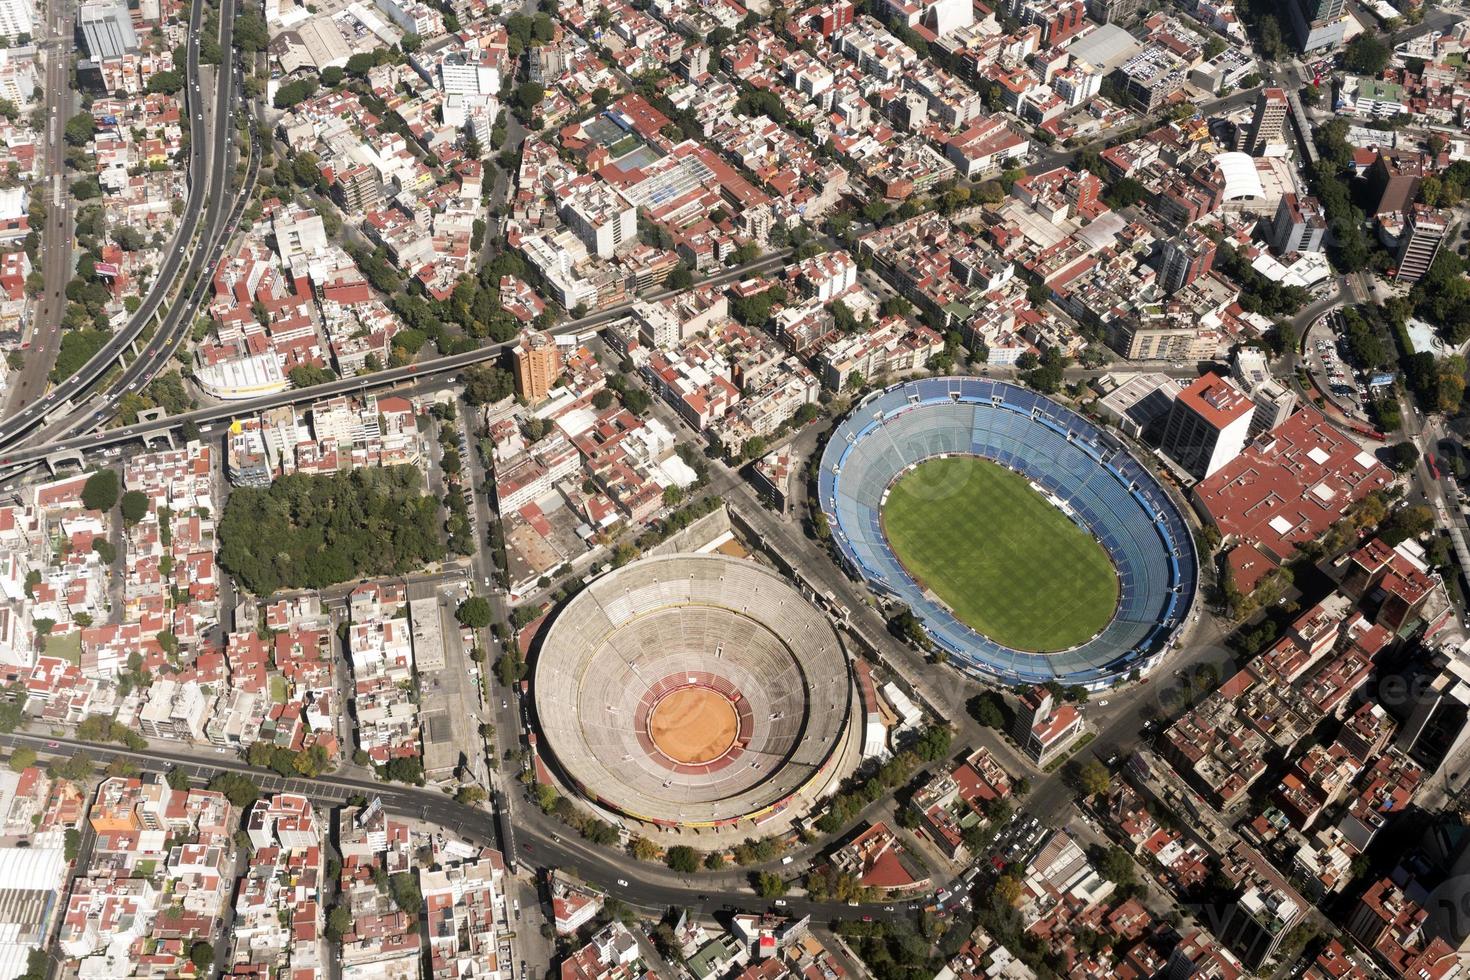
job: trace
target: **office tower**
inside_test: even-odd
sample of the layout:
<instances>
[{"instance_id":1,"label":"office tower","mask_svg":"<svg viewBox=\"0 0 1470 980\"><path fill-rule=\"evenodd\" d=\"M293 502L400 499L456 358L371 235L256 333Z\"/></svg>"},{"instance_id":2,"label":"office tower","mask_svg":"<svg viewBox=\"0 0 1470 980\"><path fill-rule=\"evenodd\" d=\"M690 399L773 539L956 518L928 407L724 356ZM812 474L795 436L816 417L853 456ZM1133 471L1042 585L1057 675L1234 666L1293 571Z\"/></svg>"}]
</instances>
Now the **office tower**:
<instances>
[{"instance_id":1,"label":"office tower","mask_svg":"<svg viewBox=\"0 0 1470 980\"><path fill-rule=\"evenodd\" d=\"M1289 107L1286 93L1281 88L1264 88L1258 95L1250 124L1243 131L1235 149L1256 156L1265 154L1267 146L1285 144L1285 128Z\"/></svg>"},{"instance_id":2,"label":"office tower","mask_svg":"<svg viewBox=\"0 0 1470 980\"><path fill-rule=\"evenodd\" d=\"M513 350L513 356L518 392L526 402L534 404L544 399L551 389L561 369L560 354L554 339L549 334L542 332L532 332L525 335Z\"/></svg>"}]
</instances>

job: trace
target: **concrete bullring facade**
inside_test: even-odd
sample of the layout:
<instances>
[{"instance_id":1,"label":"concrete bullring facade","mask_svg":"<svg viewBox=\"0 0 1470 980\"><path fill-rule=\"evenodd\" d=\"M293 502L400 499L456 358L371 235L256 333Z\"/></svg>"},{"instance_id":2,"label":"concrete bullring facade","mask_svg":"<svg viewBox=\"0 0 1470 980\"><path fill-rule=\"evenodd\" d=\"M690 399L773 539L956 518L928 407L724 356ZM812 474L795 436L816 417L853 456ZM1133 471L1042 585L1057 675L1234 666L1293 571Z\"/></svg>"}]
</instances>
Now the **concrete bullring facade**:
<instances>
[{"instance_id":1,"label":"concrete bullring facade","mask_svg":"<svg viewBox=\"0 0 1470 980\"><path fill-rule=\"evenodd\" d=\"M557 615L545 637L535 663L532 694L544 752L567 782L592 802L628 817L664 827L715 828L797 815L847 774L856 758L860 719L848 657L828 620L782 577L762 565L717 555L679 554L643 559L596 578Z\"/></svg>"}]
</instances>

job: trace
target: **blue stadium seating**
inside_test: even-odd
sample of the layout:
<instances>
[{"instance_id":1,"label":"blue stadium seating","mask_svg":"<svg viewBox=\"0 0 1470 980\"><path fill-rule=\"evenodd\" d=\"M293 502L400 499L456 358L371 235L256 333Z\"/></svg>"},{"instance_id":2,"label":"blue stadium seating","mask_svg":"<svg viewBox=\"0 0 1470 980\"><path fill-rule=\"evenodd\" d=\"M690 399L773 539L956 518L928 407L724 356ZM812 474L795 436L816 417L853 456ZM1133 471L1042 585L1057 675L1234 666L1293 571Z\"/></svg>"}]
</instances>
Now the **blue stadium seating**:
<instances>
[{"instance_id":1,"label":"blue stadium seating","mask_svg":"<svg viewBox=\"0 0 1470 980\"><path fill-rule=\"evenodd\" d=\"M818 492L843 561L878 593L905 603L917 615L934 641L950 653L952 661L985 679L1008 683L1057 681L1100 688L1157 662L1190 614L1198 580L1198 561L1192 533L1175 503L1149 472L1112 437L1081 416L1042 395L1008 383L984 378L947 377L912 380L867 397L834 431L823 456ZM889 486L907 468L927 458L952 454L978 455L1005 465L1045 488L1073 509L1076 521L1097 537L1111 557L1120 577L1120 600L1113 619L1095 638L1064 652L1039 653L1007 649L964 625L945 606L926 595L900 564L883 534L879 509Z\"/></svg>"}]
</instances>

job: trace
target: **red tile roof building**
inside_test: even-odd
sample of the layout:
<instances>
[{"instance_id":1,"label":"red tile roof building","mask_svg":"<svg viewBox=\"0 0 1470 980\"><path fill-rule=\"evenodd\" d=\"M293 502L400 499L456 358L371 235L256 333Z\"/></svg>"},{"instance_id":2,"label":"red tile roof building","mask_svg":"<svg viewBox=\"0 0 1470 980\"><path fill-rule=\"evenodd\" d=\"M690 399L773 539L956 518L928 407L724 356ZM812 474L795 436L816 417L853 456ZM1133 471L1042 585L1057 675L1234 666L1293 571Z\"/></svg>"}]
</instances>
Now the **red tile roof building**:
<instances>
[{"instance_id":1,"label":"red tile roof building","mask_svg":"<svg viewBox=\"0 0 1470 980\"><path fill-rule=\"evenodd\" d=\"M1316 409L1307 405L1271 432L1264 433L1235 459L1194 487L1194 496L1224 537L1251 544L1277 563L1287 561L1299 545L1315 539L1346 514L1352 504L1392 483L1392 474L1371 453L1360 448Z\"/></svg>"}]
</instances>

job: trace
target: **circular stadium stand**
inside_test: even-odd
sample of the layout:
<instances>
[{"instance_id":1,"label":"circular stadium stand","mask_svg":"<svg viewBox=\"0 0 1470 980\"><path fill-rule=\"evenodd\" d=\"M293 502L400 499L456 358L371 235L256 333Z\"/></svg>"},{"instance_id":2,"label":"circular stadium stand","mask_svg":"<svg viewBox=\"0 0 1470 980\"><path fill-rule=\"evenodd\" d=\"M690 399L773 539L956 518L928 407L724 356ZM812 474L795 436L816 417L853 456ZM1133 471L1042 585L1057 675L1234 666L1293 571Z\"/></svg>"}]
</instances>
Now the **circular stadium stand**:
<instances>
[{"instance_id":1,"label":"circular stadium stand","mask_svg":"<svg viewBox=\"0 0 1470 980\"><path fill-rule=\"evenodd\" d=\"M1055 681L1097 689L1109 686L1136 670L1143 674L1157 664L1189 618L1198 580L1198 561L1192 533L1171 497L1115 437L1055 401L1015 385L983 378L953 377L909 381L870 395L834 430L823 456L818 493L844 564L879 594L907 604L936 644L948 651L953 661L984 679L1010 684ZM1018 472L1073 508L1073 520L1090 531L1107 550L1119 575L1120 595L1113 619L1097 636L1069 650L1051 653L1021 652L996 643L960 622L948 607L931 596L903 569L881 528L880 509L893 480L920 461L949 454L984 457Z\"/></svg>"},{"instance_id":2,"label":"circular stadium stand","mask_svg":"<svg viewBox=\"0 0 1470 980\"><path fill-rule=\"evenodd\" d=\"M716 555L680 554L642 559L595 579L560 612L546 636L535 664L533 694L538 726L553 761L580 792L605 807L640 820L668 826L717 826L783 809L800 792L834 776L835 754L852 720L853 687L846 655L831 625L792 585L762 565ZM698 687L733 705L734 738L718 757L689 763L665 754L655 742L650 725L654 707L672 690Z\"/></svg>"}]
</instances>

